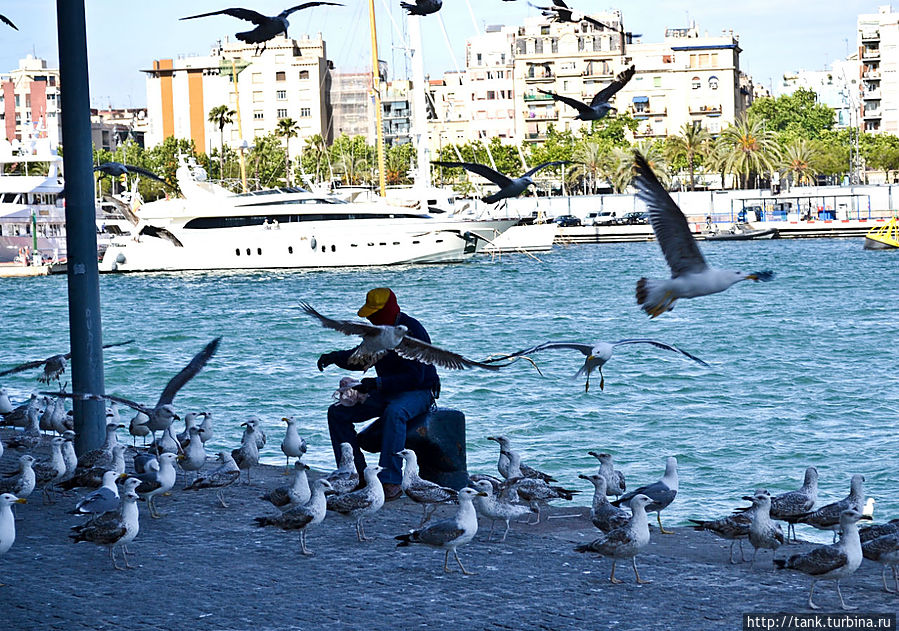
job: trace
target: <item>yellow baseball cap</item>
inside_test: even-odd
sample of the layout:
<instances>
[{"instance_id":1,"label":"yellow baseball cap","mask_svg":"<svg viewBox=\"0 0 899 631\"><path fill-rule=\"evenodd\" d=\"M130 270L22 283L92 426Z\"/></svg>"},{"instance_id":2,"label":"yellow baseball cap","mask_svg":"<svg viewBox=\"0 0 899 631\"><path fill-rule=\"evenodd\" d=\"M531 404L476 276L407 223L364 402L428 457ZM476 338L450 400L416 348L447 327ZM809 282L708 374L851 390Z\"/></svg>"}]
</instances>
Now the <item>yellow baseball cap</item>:
<instances>
[{"instance_id":1,"label":"yellow baseball cap","mask_svg":"<svg viewBox=\"0 0 899 631\"><path fill-rule=\"evenodd\" d=\"M393 292L388 288L375 288L368 292L366 298L366 303L358 310L357 315L361 317L367 317L382 309L388 302Z\"/></svg>"}]
</instances>

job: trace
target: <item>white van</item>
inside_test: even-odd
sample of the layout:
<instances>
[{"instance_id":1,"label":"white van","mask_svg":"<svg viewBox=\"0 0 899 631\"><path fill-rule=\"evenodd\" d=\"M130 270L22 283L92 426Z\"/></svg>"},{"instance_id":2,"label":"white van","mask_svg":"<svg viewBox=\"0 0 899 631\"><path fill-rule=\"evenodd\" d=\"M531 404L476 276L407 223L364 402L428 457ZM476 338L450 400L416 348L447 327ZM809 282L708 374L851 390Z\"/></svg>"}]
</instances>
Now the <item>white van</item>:
<instances>
[{"instance_id":1,"label":"white van","mask_svg":"<svg viewBox=\"0 0 899 631\"><path fill-rule=\"evenodd\" d=\"M591 213L589 217L591 224L595 226L615 224L619 222L619 216L617 211L607 210L596 213Z\"/></svg>"}]
</instances>

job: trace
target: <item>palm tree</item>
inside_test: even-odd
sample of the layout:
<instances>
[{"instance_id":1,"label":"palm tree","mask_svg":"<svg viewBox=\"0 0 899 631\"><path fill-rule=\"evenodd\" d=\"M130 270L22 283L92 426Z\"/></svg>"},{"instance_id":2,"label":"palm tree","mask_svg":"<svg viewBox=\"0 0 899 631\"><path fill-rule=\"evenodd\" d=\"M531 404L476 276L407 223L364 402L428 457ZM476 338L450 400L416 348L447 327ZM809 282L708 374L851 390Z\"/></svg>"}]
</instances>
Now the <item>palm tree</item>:
<instances>
[{"instance_id":1,"label":"palm tree","mask_svg":"<svg viewBox=\"0 0 899 631\"><path fill-rule=\"evenodd\" d=\"M723 171L740 176L744 188L748 183L749 179L753 174L757 177L764 172L772 170L779 159L780 152L775 133L767 129L764 121L757 117L745 116L738 119L724 130L719 138L718 142L723 154Z\"/></svg>"},{"instance_id":2,"label":"palm tree","mask_svg":"<svg viewBox=\"0 0 899 631\"><path fill-rule=\"evenodd\" d=\"M286 185L290 187L291 181L289 163L289 143L291 138L299 136L299 123L288 117L279 120L275 131L275 135L285 139L285 171Z\"/></svg>"},{"instance_id":3,"label":"palm tree","mask_svg":"<svg viewBox=\"0 0 899 631\"><path fill-rule=\"evenodd\" d=\"M210 109L207 120L218 125L220 132L220 171L219 178L224 180L224 147L223 130L225 126L233 122L233 118L236 114L236 111L231 109L226 105L220 105Z\"/></svg>"},{"instance_id":4,"label":"palm tree","mask_svg":"<svg viewBox=\"0 0 899 631\"><path fill-rule=\"evenodd\" d=\"M330 164L330 158L327 145L320 134L316 134L305 139L305 145L303 149L302 156L303 163L306 168L312 168L316 182L321 182L322 178L323 167Z\"/></svg>"},{"instance_id":5,"label":"palm tree","mask_svg":"<svg viewBox=\"0 0 899 631\"><path fill-rule=\"evenodd\" d=\"M576 164L569 170L569 177L574 179L581 178L584 182L586 190L589 186L588 192L595 194L597 181L608 169L608 159L602 144L594 139L584 137L576 146L572 154L572 161Z\"/></svg>"},{"instance_id":6,"label":"palm tree","mask_svg":"<svg viewBox=\"0 0 899 631\"><path fill-rule=\"evenodd\" d=\"M795 140L785 147L782 164L798 185L809 184L813 184L818 172L812 165L817 155L817 153L814 148L807 140L800 138Z\"/></svg>"},{"instance_id":7,"label":"palm tree","mask_svg":"<svg viewBox=\"0 0 899 631\"><path fill-rule=\"evenodd\" d=\"M681 157L687 160L689 175L689 190L695 190L695 168L697 158L704 159L710 152L712 138L708 131L702 127L688 122L682 126L680 135L669 137L667 146L669 162Z\"/></svg>"},{"instance_id":8,"label":"palm tree","mask_svg":"<svg viewBox=\"0 0 899 631\"><path fill-rule=\"evenodd\" d=\"M634 152L638 152L643 155L650 167L663 185L667 186L670 180L663 154L663 145L660 141L642 140L635 143L632 148L617 147L613 149L611 166L609 178L617 192L623 192L632 181L636 173L635 169Z\"/></svg>"}]
</instances>

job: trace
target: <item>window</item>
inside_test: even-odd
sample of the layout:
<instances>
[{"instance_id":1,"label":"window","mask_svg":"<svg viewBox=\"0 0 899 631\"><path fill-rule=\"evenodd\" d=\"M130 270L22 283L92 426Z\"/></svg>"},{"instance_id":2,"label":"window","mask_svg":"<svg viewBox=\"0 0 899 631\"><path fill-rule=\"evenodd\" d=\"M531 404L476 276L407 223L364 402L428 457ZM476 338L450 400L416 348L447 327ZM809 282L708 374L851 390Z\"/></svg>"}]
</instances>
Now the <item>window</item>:
<instances>
[{"instance_id":1,"label":"window","mask_svg":"<svg viewBox=\"0 0 899 631\"><path fill-rule=\"evenodd\" d=\"M701 88L701 81L699 77L698 76L694 76L691 81L692 87L693 90L697 90Z\"/></svg>"},{"instance_id":2,"label":"window","mask_svg":"<svg viewBox=\"0 0 899 631\"><path fill-rule=\"evenodd\" d=\"M674 56L672 55L663 55L662 60L662 62L666 64L673 63L674 61Z\"/></svg>"},{"instance_id":3,"label":"window","mask_svg":"<svg viewBox=\"0 0 899 631\"><path fill-rule=\"evenodd\" d=\"M309 71L307 70L301 70L299 74L299 78L302 80L307 79L309 79Z\"/></svg>"},{"instance_id":4,"label":"window","mask_svg":"<svg viewBox=\"0 0 899 631\"><path fill-rule=\"evenodd\" d=\"M653 79L653 87L660 88L662 87L662 77L660 76L654 76Z\"/></svg>"},{"instance_id":5,"label":"window","mask_svg":"<svg viewBox=\"0 0 899 631\"><path fill-rule=\"evenodd\" d=\"M255 102L264 102L264 95L263 91L255 91L253 92L252 101Z\"/></svg>"},{"instance_id":6,"label":"window","mask_svg":"<svg viewBox=\"0 0 899 631\"><path fill-rule=\"evenodd\" d=\"M311 108L307 107L302 107L304 108L300 108L300 116L303 117L311 117Z\"/></svg>"},{"instance_id":7,"label":"window","mask_svg":"<svg viewBox=\"0 0 899 631\"><path fill-rule=\"evenodd\" d=\"M264 119L264 113L261 111L254 111L253 114L253 119L255 120L259 120Z\"/></svg>"},{"instance_id":8,"label":"window","mask_svg":"<svg viewBox=\"0 0 899 631\"><path fill-rule=\"evenodd\" d=\"M477 65L481 65L482 63L482 55L481 53L477 53L476 57L477 61Z\"/></svg>"},{"instance_id":9,"label":"window","mask_svg":"<svg viewBox=\"0 0 899 631\"><path fill-rule=\"evenodd\" d=\"M487 92L487 100L495 100L496 96L496 95L495 91L489 90Z\"/></svg>"},{"instance_id":10,"label":"window","mask_svg":"<svg viewBox=\"0 0 899 631\"><path fill-rule=\"evenodd\" d=\"M286 90L277 90L276 92L276 96L277 100L286 100Z\"/></svg>"},{"instance_id":11,"label":"window","mask_svg":"<svg viewBox=\"0 0 899 631\"><path fill-rule=\"evenodd\" d=\"M277 71L275 74L276 81L285 81L286 79L286 72L282 71Z\"/></svg>"},{"instance_id":12,"label":"window","mask_svg":"<svg viewBox=\"0 0 899 631\"><path fill-rule=\"evenodd\" d=\"M708 84L710 89L715 90L717 90L719 86L719 81L717 77L713 76L708 79Z\"/></svg>"},{"instance_id":13,"label":"window","mask_svg":"<svg viewBox=\"0 0 899 631\"><path fill-rule=\"evenodd\" d=\"M263 83L262 77L262 73L253 73L252 76L252 83L255 84L259 84Z\"/></svg>"},{"instance_id":14,"label":"window","mask_svg":"<svg viewBox=\"0 0 899 631\"><path fill-rule=\"evenodd\" d=\"M286 118L287 116L287 109L285 108L280 108L278 109L277 110L277 116L279 119L282 118Z\"/></svg>"},{"instance_id":15,"label":"window","mask_svg":"<svg viewBox=\"0 0 899 631\"><path fill-rule=\"evenodd\" d=\"M538 54L542 54L543 52L543 39L539 38L535 40L535 53Z\"/></svg>"}]
</instances>

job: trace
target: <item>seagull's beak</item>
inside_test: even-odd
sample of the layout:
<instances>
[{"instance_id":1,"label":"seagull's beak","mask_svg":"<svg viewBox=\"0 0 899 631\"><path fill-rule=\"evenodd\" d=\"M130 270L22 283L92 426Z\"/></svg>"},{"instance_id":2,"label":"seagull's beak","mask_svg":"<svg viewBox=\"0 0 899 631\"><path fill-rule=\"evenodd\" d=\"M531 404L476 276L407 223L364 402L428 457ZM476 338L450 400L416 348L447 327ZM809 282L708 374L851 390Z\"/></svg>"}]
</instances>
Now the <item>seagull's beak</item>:
<instances>
[{"instance_id":1,"label":"seagull's beak","mask_svg":"<svg viewBox=\"0 0 899 631\"><path fill-rule=\"evenodd\" d=\"M873 521L873 516L869 515L863 515L858 519L861 521Z\"/></svg>"},{"instance_id":2,"label":"seagull's beak","mask_svg":"<svg viewBox=\"0 0 899 631\"><path fill-rule=\"evenodd\" d=\"M17 498L14 503L21 504L25 504L27 503L27 499L25 498Z\"/></svg>"},{"instance_id":3,"label":"seagull's beak","mask_svg":"<svg viewBox=\"0 0 899 631\"><path fill-rule=\"evenodd\" d=\"M752 502L755 498L752 496L742 496L742 500L748 501Z\"/></svg>"},{"instance_id":4,"label":"seagull's beak","mask_svg":"<svg viewBox=\"0 0 899 631\"><path fill-rule=\"evenodd\" d=\"M587 476L583 474L579 474L578 477L582 479L588 480L591 479Z\"/></svg>"},{"instance_id":5,"label":"seagull's beak","mask_svg":"<svg viewBox=\"0 0 899 631\"><path fill-rule=\"evenodd\" d=\"M289 419L286 417L282 417L281 421L282 420L284 422L289 422Z\"/></svg>"},{"instance_id":6,"label":"seagull's beak","mask_svg":"<svg viewBox=\"0 0 899 631\"><path fill-rule=\"evenodd\" d=\"M119 481L120 481L129 477L129 474L125 473L123 473L119 475L116 480Z\"/></svg>"},{"instance_id":7,"label":"seagull's beak","mask_svg":"<svg viewBox=\"0 0 899 631\"><path fill-rule=\"evenodd\" d=\"M772 280L775 276L773 271L767 270L768 271L763 271L751 273L746 276L746 279L750 279L759 282L767 282Z\"/></svg>"},{"instance_id":8,"label":"seagull's beak","mask_svg":"<svg viewBox=\"0 0 899 631\"><path fill-rule=\"evenodd\" d=\"M488 494L482 491L479 491L476 495L476 496L483 497L488 497Z\"/></svg>"}]
</instances>

